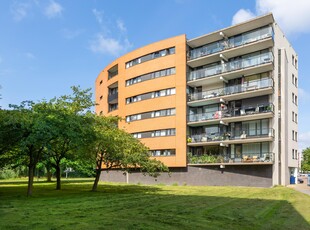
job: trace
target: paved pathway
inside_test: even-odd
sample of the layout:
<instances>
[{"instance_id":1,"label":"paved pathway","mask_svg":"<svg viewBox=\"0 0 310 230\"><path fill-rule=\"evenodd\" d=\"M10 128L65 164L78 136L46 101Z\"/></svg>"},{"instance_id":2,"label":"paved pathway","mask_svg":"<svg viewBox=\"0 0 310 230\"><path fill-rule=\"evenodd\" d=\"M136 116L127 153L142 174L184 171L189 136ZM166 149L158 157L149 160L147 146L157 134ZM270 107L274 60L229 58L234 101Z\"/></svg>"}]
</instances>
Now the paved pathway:
<instances>
[{"instance_id":1,"label":"paved pathway","mask_svg":"<svg viewBox=\"0 0 310 230\"><path fill-rule=\"evenodd\" d=\"M295 184L286 186L292 188L300 192L310 195L310 186L306 185L308 184L307 177L301 177L304 181L304 183L300 184Z\"/></svg>"}]
</instances>

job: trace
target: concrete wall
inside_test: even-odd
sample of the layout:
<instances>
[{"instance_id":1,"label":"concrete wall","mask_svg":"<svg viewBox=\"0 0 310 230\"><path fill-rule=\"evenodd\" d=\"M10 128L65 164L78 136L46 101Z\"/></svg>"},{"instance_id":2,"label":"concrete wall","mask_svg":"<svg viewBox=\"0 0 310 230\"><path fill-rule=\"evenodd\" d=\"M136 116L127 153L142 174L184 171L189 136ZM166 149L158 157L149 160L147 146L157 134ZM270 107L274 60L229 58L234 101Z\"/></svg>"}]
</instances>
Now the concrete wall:
<instances>
[{"instance_id":1,"label":"concrete wall","mask_svg":"<svg viewBox=\"0 0 310 230\"><path fill-rule=\"evenodd\" d=\"M126 183L128 177L128 182L132 184L140 183L145 184L172 184L176 183L179 185L198 185L221 186L239 186L262 187L272 187L272 165L251 165L227 166L223 169L218 166L189 166L186 168L170 168L170 176L166 173L161 174L157 179L143 174L137 171L126 175L127 174L117 170L103 171L99 180L109 182L122 182Z\"/></svg>"}]
</instances>

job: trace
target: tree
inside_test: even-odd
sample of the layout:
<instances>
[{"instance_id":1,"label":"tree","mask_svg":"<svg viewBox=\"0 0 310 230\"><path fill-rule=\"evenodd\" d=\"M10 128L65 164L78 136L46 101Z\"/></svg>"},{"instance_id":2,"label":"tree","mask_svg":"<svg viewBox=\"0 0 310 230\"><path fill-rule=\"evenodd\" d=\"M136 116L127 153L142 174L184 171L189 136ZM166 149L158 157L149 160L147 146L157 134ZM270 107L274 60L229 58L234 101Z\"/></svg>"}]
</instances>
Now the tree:
<instances>
[{"instance_id":1,"label":"tree","mask_svg":"<svg viewBox=\"0 0 310 230\"><path fill-rule=\"evenodd\" d=\"M82 90L78 87L71 87L73 91L73 95L67 95L55 98L44 104L47 113L46 120L50 128L50 134L52 137L46 147L46 153L49 157L49 163L56 169L56 189L61 190L61 162L65 159L72 159L76 158L76 153L83 145L87 145L91 133L86 130L91 128L88 124L86 115L94 104L91 99L92 95L90 89Z\"/></svg>"},{"instance_id":2,"label":"tree","mask_svg":"<svg viewBox=\"0 0 310 230\"><path fill-rule=\"evenodd\" d=\"M301 163L301 167L302 171L307 172L309 172L310 170L310 148L309 147L305 149L304 149L302 153L303 155L303 159Z\"/></svg>"},{"instance_id":3,"label":"tree","mask_svg":"<svg viewBox=\"0 0 310 230\"><path fill-rule=\"evenodd\" d=\"M93 153L96 160L96 175L92 190L93 191L97 190L101 172L103 169L108 170L115 168L128 172L135 169L138 169L142 172L147 173L152 176L158 176L160 172L169 170L162 162L150 158L149 152L148 148L137 139L130 134L125 132L124 130L118 129L116 123L118 118L98 116L94 116L94 124L95 138L89 147L88 153Z\"/></svg>"},{"instance_id":4,"label":"tree","mask_svg":"<svg viewBox=\"0 0 310 230\"><path fill-rule=\"evenodd\" d=\"M36 104L28 101L29 102L22 102L20 106L12 105L10 106L12 110L1 110L1 120L0 124L1 128L0 136L1 142L0 146L1 150L1 160L6 159L4 163L14 160L28 166L28 182L27 195L31 197L33 189L33 179L36 166L43 152L45 145L50 139L49 130L45 121L44 115Z\"/></svg>"}]
</instances>

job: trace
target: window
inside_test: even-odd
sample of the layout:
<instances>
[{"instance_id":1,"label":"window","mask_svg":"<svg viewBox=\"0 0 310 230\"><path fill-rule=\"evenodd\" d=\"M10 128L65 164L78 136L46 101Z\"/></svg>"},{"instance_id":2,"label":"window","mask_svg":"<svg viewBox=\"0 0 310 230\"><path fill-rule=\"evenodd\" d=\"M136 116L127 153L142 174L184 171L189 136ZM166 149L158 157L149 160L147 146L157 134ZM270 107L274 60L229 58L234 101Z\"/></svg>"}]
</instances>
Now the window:
<instances>
[{"instance_id":1,"label":"window","mask_svg":"<svg viewBox=\"0 0 310 230\"><path fill-rule=\"evenodd\" d=\"M295 123L298 123L298 117L296 112L295 115Z\"/></svg>"},{"instance_id":2,"label":"window","mask_svg":"<svg viewBox=\"0 0 310 230\"><path fill-rule=\"evenodd\" d=\"M126 62L125 67L125 68L129 68L133 66L150 60L161 57L168 55L175 54L175 47L170 47L172 48L165 49L151 53L146 55L132 60L128 62Z\"/></svg>"},{"instance_id":3,"label":"window","mask_svg":"<svg viewBox=\"0 0 310 230\"><path fill-rule=\"evenodd\" d=\"M102 79L99 84L101 85L103 83Z\"/></svg>"},{"instance_id":4,"label":"window","mask_svg":"<svg viewBox=\"0 0 310 230\"><path fill-rule=\"evenodd\" d=\"M297 106L298 102L297 104L298 98L297 100L297 95L295 95L295 103Z\"/></svg>"},{"instance_id":5,"label":"window","mask_svg":"<svg viewBox=\"0 0 310 230\"><path fill-rule=\"evenodd\" d=\"M109 106L108 111L110 112L118 109L118 103L114 104L109 104Z\"/></svg>"},{"instance_id":6,"label":"window","mask_svg":"<svg viewBox=\"0 0 310 230\"><path fill-rule=\"evenodd\" d=\"M152 132L151 136L153 137L157 137L170 136L174 136L175 134L175 129L166 129L164 130L160 130L152 131Z\"/></svg>"},{"instance_id":7,"label":"window","mask_svg":"<svg viewBox=\"0 0 310 230\"><path fill-rule=\"evenodd\" d=\"M108 79L110 79L117 75L118 75L118 64L114 66L108 70Z\"/></svg>"},{"instance_id":8,"label":"window","mask_svg":"<svg viewBox=\"0 0 310 230\"><path fill-rule=\"evenodd\" d=\"M297 77L295 77L295 86L298 87Z\"/></svg>"},{"instance_id":9,"label":"window","mask_svg":"<svg viewBox=\"0 0 310 230\"><path fill-rule=\"evenodd\" d=\"M292 139L294 142L295 138L295 132L296 131L292 130Z\"/></svg>"},{"instance_id":10,"label":"window","mask_svg":"<svg viewBox=\"0 0 310 230\"><path fill-rule=\"evenodd\" d=\"M295 151L296 150L292 149L292 159L295 159Z\"/></svg>"},{"instance_id":11,"label":"window","mask_svg":"<svg viewBox=\"0 0 310 230\"><path fill-rule=\"evenodd\" d=\"M297 133L296 131L295 133L295 141L297 141L298 140Z\"/></svg>"},{"instance_id":12,"label":"window","mask_svg":"<svg viewBox=\"0 0 310 230\"><path fill-rule=\"evenodd\" d=\"M162 130L159 130L149 131L137 133L132 133L133 137L138 138L143 138L158 137L171 136L175 136L175 129L166 129Z\"/></svg>"},{"instance_id":13,"label":"window","mask_svg":"<svg viewBox=\"0 0 310 230\"><path fill-rule=\"evenodd\" d=\"M295 150L295 159L296 159L300 158L298 156L298 150Z\"/></svg>"},{"instance_id":14,"label":"window","mask_svg":"<svg viewBox=\"0 0 310 230\"><path fill-rule=\"evenodd\" d=\"M175 68L173 67L174 68L170 68L162 70L149 73L133 78L130 79L126 81L126 86L128 86L141 82L149 80L160 77L168 76L174 74L175 74Z\"/></svg>"},{"instance_id":15,"label":"window","mask_svg":"<svg viewBox=\"0 0 310 230\"><path fill-rule=\"evenodd\" d=\"M294 123L295 119L295 114L296 113L292 112L292 120Z\"/></svg>"},{"instance_id":16,"label":"window","mask_svg":"<svg viewBox=\"0 0 310 230\"><path fill-rule=\"evenodd\" d=\"M293 54L292 56L292 64L294 67L295 63L295 59Z\"/></svg>"},{"instance_id":17,"label":"window","mask_svg":"<svg viewBox=\"0 0 310 230\"><path fill-rule=\"evenodd\" d=\"M295 77L293 73L292 76L292 84L295 85Z\"/></svg>"},{"instance_id":18,"label":"window","mask_svg":"<svg viewBox=\"0 0 310 230\"><path fill-rule=\"evenodd\" d=\"M99 111L101 112L98 114L102 115L103 113L103 111Z\"/></svg>"},{"instance_id":19,"label":"window","mask_svg":"<svg viewBox=\"0 0 310 230\"><path fill-rule=\"evenodd\" d=\"M103 98L102 94L100 97L100 100L104 99Z\"/></svg>"},{"instance_id":20,"label":"window","mask_svg":"<svg viewBox=\"0 0 310 230\"><path fill-rule=\"evenodd\" d=\"M295 105L295 95L296 94L292 93L292 101Z\"/></svg>"},{"instance_id":21,"label":"window","mask_svg":"<svg viewBox=\"0 0 310 230\"><path fill-rule=\"evenodd\" d=\"M166 149L164 150L151 150L150 152L152 157L153 156L175 156L175 149Z\"/></svg>"},{"instance_id":22,"label":"window","mask_svg":"<svg viewBox=\"0 0 310 230\"><path fill-rule=\"evenodd\" d=\"M175 88L170 88L172 89L166 89L158 91L148 93L134 96L127 98L126 99L126 104L128 104L139 101L144 100L145 100L158 97L167 96L175 94Z\"/></svg>"},{"instance_id":23,"label":"window","mask_svg":"<svg viewBox=\"0 0 310 230\"><path fill-rule=\"evenodd\" d=\"M297 63L297 57L295 60L295 68L297 69L298 68Z\"/></svg>"}]
</instances>

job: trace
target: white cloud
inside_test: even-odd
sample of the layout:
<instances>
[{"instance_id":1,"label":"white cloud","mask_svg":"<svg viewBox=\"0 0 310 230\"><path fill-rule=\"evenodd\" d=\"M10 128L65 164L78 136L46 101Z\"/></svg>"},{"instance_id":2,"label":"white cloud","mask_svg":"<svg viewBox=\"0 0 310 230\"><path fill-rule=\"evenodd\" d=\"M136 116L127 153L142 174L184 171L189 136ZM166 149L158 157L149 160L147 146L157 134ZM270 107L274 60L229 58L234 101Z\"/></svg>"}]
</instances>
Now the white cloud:
<instances>
[{"instance_id":1,"label":"white cloud","mask_svg":"<svg viewBox=\"0 0 310 230\"><path fill-rule=\"evenodd\" d=\"M11 12L13 16L13 19L16 21L20 21L26 17L28 13L28 11L30 7L30 5L26 3L17 3L15 2L11 7Z\"/></svg>"},{"instance_id":2,"label":"white cloud","mask_svg":"<svg viewBox=\"0 0 310 230\"><path fill-rule=\"evenodd\" d=\"M233 17L232 21L232 25L234 25L251 19L255 17L255 13L254 15L250 10L246 9L240 9Z\"/></svg>"},{"instance_id":3,"label":"white cloud","mask_svg":"<svg viewBox=\"0 0 310 230\"><path fill-rule=\"evenodd\" d=\"M117 19L117 25L118 29L122 32L126 32L127 31L127 27L126 29L125 25L123 21L119 19L118 21Z\"/></svg>"},{"instance_id":4,"label":"white cloud","mask_svg":"<svg viewBox=\"0 0 310 230\"><path fill-rule=\"evenodd\" d=\"M44 14L49 18L54 18L60 16L61 16L63 9L63 7L58 3L54 1L50 1L49 5L45 8Z\"/></svg>"},{"instance_id":5,"label":"white cloud","mask_svg":"<svg viewBox=\"0 0 310 230\"><path fill-rule=\"evenodd\" d=\"M286 34L299 33L306 33L310 32L310 0L300 0L296 1L288 0L256 0L256 5L255 12L251 12L250 10L246 9L242 9L237 12L233 17L232 23L233 25L235 21L240 22L250 19L248 17L252 15L256 16L272 12L276 20L281 28Z\"/></svg>"},{"instance_id":6,"label":"white cloud","mask_svg":"<svg viewBox=\"0 0 310 230\"><path fill-rule=\"evenodd\" d=\"M91 40L90 48L93 52L98 53L107 54L115 56L119 56L121 53L125 52L132 46L128 40L129 39L125 39L121 41L113 38L106 37L102 34L97 34L96 38L92 41Z\"/></svg>"},{"instance_id":7,"label":"white cloud","mask_svg":"<svg viewBox=\"0 0 310 230\"><path fill-rule=\"evenodd\" d=\"M97 9L93 9L92 11L95 16L97 21L98 21L99 24L102 24L103 22L103 11L98 11Z\"/></svg>"}]
</instances>

